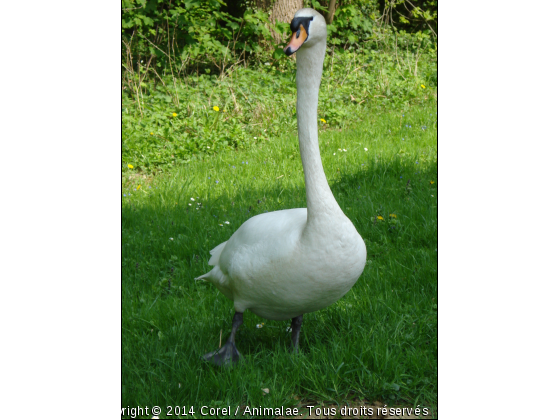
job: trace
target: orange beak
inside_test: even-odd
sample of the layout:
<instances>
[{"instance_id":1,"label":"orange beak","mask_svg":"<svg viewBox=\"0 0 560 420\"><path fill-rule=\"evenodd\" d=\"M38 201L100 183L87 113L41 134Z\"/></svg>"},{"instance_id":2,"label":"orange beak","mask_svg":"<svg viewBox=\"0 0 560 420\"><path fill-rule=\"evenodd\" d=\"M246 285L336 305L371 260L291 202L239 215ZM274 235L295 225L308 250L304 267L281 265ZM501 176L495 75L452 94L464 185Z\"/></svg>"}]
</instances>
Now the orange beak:
<instances>
[{"instance_id":1,"label":"orange beak","mask_svg":"<svg viewBox=\"0 0 560 420\"><path fill-rule=\"evenodd\" d=\"M289 56L296 52L306 40L308 36L302 24L300 27L297 31L292 34L292 37L288 45L284 49L285 55Z\"/></svg>"}]
</instances>

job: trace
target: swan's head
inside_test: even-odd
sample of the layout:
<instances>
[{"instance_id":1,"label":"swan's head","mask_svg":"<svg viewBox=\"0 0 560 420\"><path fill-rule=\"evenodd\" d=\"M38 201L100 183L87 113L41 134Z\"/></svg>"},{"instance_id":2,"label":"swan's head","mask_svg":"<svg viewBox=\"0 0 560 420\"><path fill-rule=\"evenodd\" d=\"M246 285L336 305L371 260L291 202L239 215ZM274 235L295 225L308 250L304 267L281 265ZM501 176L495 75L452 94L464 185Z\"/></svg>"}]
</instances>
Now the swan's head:
<instances>
[{"instance_id":1,"label":"swan's head","mask_svg":"<svg viewBox=\"0 0 560 420\"><path fill-rule=\"evenodd\" d=\"M289 43L283 50L288 57L301 48L307 48L316 44L320 41L326 42L327 32L327 26L325 20L321 14L313 9L309 8L305 8L297 11L290 25L293 34Z\"/></svg>"}]
</instances>

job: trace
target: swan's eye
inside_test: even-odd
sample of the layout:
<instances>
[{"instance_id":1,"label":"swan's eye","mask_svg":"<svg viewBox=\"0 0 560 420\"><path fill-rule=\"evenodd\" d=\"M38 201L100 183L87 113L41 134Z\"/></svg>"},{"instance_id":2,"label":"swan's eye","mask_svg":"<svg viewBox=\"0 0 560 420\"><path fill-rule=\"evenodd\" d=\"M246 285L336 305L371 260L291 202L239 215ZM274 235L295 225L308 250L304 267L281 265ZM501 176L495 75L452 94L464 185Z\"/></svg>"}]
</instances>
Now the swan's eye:
<instances>
[{"instance_id":1,"label":"swan's eye","mask_svg":"<svg viewBox=\"0 0 560 420\"><path fill-rule=\"evenodd\" d=\"M298 29L296 33L296 39L298 39L300 35L301 30L302 29ZM299 27L301 28L301 26Z\"/></svg>"}]
</instances>

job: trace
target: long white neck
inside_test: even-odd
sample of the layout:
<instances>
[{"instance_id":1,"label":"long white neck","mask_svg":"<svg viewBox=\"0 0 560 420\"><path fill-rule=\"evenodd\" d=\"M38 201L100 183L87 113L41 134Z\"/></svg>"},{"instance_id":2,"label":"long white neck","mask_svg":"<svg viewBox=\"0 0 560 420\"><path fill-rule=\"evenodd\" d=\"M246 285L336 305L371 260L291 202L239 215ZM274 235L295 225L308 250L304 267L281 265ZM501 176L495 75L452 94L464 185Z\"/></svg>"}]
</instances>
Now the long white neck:
<instances>
[{"instance_id":1,"label":"long white neck","mask_svg":"<svg viewBox=\"0 0 560 420\"><path fill-rule=\"evenodd\" d=\"M319 90L326 47L326 41L307 48L300 48L296 54L297 70L296 80L297 86L297 111L299 144L305 179L308 219L308 225L321 224L324 219L338 215L342 212L329 187L322 165L318 140L317 111Z\"/></svg>"}]
</instances>

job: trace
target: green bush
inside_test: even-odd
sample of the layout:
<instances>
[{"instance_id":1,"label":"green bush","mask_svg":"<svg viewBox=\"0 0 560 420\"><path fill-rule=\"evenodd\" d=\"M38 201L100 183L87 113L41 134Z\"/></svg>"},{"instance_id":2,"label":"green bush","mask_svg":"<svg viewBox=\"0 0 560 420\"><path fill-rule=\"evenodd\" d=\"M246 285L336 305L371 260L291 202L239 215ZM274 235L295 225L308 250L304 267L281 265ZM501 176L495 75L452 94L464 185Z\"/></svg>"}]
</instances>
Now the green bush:
<instances>
[{"instance_id":1,"label":"green bush","mask_svg":"<svg viewBox=\"0 0 560 420\"><path fill-rule=\"evenodd\" d=\"M241 19L234 17L222 10L226 4L221 0L188 0L181 2L157 0L123 0L122 18L123 58L124 73L143 72L137 68L142 67L155 73L153 77L170 74L177 76L190 73L194 70L212 68L216 67L222 70L241 54L252 54L262 51L261 41L272 39L266 25L267 16L264 12L247 10ZM147 65L141 66L145 63L151 63L151 67Z\"/></svg>"}]
</instances>

